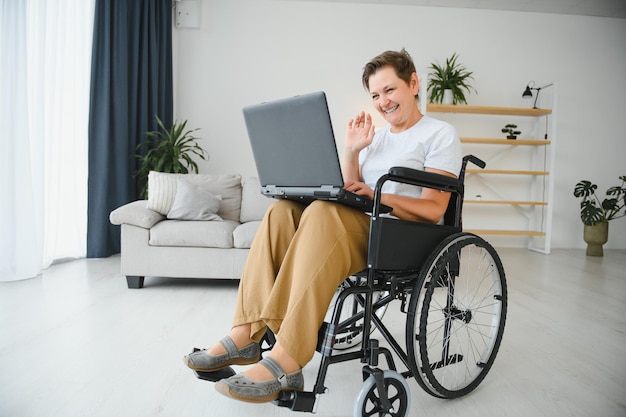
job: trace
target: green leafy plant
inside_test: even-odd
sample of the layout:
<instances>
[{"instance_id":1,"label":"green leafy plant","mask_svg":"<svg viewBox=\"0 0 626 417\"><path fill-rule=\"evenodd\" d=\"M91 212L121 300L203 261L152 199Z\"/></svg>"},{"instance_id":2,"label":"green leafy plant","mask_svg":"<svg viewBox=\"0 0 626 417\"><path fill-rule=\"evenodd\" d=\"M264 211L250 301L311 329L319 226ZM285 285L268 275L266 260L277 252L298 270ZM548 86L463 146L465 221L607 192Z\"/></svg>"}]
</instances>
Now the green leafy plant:
<instances>
[{"instance_id":1,"label":"green leafy plant","mask_svg":"<svg viewBox=\"0 0 626 417\"><path fill-rule=\"evenodd\" d=\"M595 193L598 187L589 181L583 180L576 184L574 190L574 196L582 199L580 204L581 210L581 219L584 224L590 226L622 217L626 216L626 190L625 186L626 176L619 176L622 185L610 187L606 192L606 198L601 202Z\"/></svg>"},{"instance_id":2,"label":"green leafy plant","mask_svg":"<svg viewBox=\"0 0 626 417\"><path fill-rule=\"evenodd\" d=\"M468 80L474 80L472 76L473 72L468 71L465 67L457 62L458 56L455 52L451 57L446 59L445 65L439 65L439 63L431 63L429 69L432 70L428 81L429 101L432 103L440 103L443 101L444 91L449 88L452 92L453 98L453 104L467 104L464 90L469 93L473 90L476 92Z\"/></svg>"},{"instance_id":3,"label":"green leafy plant","mask_svg":"<svg viewBox=\"0 0 626 417\"><path fill-rule=\"evenodd\" d=\"M169 130L164 125L162 121L155 115L159 130L157 131L146 132L147 139L136 147L138 152L147 147L146 153L135 155L141 160L141 165L134 175L144 183L141 192L142 197L147 198L147 178L150 171L185 174L190 172L198 173L198 167L192 156L194 155L204 160L208 159L208 153L197 142L197 138L192 134L200 129L186 130L187 121L175 122Z\"/></svg>"},{"instance_id":4,"label":"green leafy plant","mask_svg":"<svg viewBox=\"0 0 626 417\"><path fill-rule=\"evenodd\" d=\"M502 133L506 133L508 139L513 139L517 138L517 135L521 134L521 131L517 130L516 130L518 126L514 124L506 124L504 128L502 129Z\"/></svg>"}]
</instances>

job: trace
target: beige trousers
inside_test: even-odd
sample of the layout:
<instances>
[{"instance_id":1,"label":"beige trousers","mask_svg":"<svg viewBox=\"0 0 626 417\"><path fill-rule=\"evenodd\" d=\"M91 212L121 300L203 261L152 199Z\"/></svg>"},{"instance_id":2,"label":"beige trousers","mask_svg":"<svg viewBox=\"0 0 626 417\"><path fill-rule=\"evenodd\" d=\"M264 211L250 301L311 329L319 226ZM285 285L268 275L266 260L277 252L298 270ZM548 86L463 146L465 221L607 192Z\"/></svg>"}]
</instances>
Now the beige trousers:
<instances>
[{"instance_id":1,"label":"beige trousers","mask_svg":"<svg viewBox=\"0 0 626 417\"><path fill-rule=\"evenodd\" d=\"M307 206L292 201L282 200L269 207L252 244L240 283L233 325L252 324L251 339L260 341L267 327L273 331L281 345L303 368L312 358L316 348L318 331L323 321L333 296L340 283L349 276L365 268L366 262L370 217L356 209L330 202L316 201Z\"/></svg>"}]
</instances>

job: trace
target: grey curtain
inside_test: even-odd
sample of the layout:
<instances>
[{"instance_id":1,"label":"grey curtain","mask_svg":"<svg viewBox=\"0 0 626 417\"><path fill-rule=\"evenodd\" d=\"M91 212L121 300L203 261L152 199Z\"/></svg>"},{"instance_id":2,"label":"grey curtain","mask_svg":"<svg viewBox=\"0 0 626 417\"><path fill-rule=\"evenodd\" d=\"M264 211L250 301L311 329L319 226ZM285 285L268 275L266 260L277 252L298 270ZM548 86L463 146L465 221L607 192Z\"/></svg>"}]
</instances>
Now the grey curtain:
<instances>
[{"instance_id":1,"label":"grey curtain","mask_svg":"<svg viewBox=\"0 0 626 417\"><path fill-rule=\"evenodd\" d=\"M89 122L89 160L87 258L104 257L120 252L120 228L109 223L109 213L117 207L138 198L140 187L133 175L139 165L136 156L136 147L145 137L145 132L158 129L154 118L157 114L166 127L171 127L173 118L172 56L172 16L171 0L96 0L92 61L91 94Z\"/></svg>"}]
</instances>

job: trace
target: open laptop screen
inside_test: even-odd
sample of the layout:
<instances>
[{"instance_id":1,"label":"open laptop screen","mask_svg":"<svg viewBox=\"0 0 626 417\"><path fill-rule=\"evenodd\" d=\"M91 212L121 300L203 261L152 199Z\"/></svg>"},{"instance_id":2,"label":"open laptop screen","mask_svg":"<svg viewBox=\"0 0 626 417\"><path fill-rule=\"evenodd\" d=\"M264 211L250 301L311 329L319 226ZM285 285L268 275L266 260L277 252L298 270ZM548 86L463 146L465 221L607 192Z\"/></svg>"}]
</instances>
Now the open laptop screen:
<instances>
[{"instance_id":1,"label":"open laptop screen","mask_svg":"<svg viewBox=\"0 0 626 417\"><path fill-rule=\"evenodd\" d=\"M317 92L249 106L243 109L247 129L257 167L260 182L262 186L296 187L343 186L343 182L337 150L325 94L321 92Z\"/></svg>"}]
</instances>

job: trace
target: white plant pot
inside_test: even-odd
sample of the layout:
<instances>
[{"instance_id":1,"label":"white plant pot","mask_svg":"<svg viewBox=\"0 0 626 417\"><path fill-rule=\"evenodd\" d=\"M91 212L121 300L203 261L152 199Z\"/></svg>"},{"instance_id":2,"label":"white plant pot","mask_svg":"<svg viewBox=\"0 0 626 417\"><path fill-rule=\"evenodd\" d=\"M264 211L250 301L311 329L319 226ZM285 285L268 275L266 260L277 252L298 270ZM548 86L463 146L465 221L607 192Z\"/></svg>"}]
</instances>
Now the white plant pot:
<instances>
[{"instance_id":1,"label":"white plant pot","mask_svg":"<svg viewBox=\"0 0 626 417\"><path fill-rule=\"evenodd\" d=\"M453 97L452 90L450 89L445 89L444 92L443 97L442 104L446 104L448 105L453 104Z\"/></svg>"}]
</instances>

